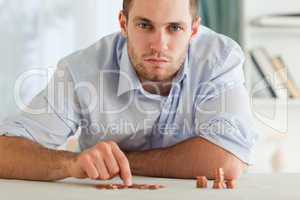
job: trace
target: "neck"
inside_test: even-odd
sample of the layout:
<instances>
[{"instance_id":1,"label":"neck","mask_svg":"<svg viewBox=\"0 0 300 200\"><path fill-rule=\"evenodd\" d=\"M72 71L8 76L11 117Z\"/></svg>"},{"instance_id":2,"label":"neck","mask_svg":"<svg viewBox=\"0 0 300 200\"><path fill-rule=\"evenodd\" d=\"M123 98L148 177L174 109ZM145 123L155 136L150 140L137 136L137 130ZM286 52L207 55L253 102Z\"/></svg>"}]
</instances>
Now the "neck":
<instances>
[{"instance_id":1,"label":"neck","mask_svg":"<svg viewBox=\"0 0 300 200\"><path fill-rule=\"evenodd\" d=\"M144 90L152 94L156 94L162 96L168 96L172 87L172 79L165 81L161 81L157 82L155 81L141 80L141 83Z\"/></svg>"}]
</instances>

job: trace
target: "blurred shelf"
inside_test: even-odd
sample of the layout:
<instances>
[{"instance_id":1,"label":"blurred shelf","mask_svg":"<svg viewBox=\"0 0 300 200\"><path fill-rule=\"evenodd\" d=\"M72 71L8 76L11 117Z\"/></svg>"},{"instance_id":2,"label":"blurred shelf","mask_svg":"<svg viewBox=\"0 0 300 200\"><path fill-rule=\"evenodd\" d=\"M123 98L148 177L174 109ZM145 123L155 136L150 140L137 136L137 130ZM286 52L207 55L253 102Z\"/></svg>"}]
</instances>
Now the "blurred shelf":
<instances>
[{"instance_id":1,"label":"blurred shelf","mask_svg":"<svg viewBox=\"0 0 300 200\"><path fill-rule=\"evenodd\" d=\"M286 106L299 107L300 109L300 99L282 99L264 98L254 98L250 100L252 105L263 106L272 106L276 105L283 106L288 105Z\"/></svg>"},{"instance_id":2,"label":"blurred shelf","mask_svg":"<svg viewBox=\"0 0 300 200\"><path fill-rule=\"evenodd\" d=\"M260 27L246 26L245 29L247 32L248 37L251 36L256 37L260 36L261 37L270 36L270 33L272 37L291 37L299 39L300 28L284 28L266 27Z\"/></svg>"}]
</instances>

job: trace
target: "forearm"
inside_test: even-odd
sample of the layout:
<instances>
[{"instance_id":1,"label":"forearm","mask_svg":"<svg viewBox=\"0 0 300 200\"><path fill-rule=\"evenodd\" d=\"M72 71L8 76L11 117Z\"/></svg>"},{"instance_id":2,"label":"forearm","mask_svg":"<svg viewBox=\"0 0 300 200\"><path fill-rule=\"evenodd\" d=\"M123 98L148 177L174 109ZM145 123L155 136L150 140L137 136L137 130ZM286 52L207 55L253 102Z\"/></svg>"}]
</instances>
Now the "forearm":
<instances>
[{"instance_id":1,"label":"forearm","mask_svg":"<svg viewBox=\"0 0 300 200\"><path fill-rule=\"evenodd\" d=\"M0 137L0 178L11 179L33 180L46 181L52 181L66 178L70 175L67 169L67 165L77 156L73 153L64 151L60 151L50 150L45 148L38 144L33 142L26 139L19 138L13 137Z\"/></svg>"},{"instance_id":2,"label":"forearm","mask_svg":"<svg viewBox=\"0 0 300 200\"><path fill-rule=\"evenodd\" d=\"M235 179L240 176L246 166L245 164L233 155L226 151L202 138L195 138L183 142L169 148L152 150L143 152L132 152L127 154L133 174L138 175L175 178L183 178L187 179L202 175L206 176L210 179L214 179L214 170L221 167L225 170L225 179Z\"/></svg>"}]
</instances>

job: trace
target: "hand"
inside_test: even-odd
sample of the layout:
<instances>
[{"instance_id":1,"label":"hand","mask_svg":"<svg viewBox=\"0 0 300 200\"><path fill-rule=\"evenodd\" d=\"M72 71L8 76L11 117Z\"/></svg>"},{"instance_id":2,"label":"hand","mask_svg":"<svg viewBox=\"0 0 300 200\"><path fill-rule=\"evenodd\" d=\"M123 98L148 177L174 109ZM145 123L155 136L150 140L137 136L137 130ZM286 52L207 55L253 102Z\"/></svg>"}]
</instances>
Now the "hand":
<instances>
[{"instance_id":1,"label":"hand","mask_svg":"<svg viewBox=\"0 0 300 200\"><path fill-rule=\"evenodd\" d=\"M101 142L89 149L81 153L73 159L70 165L68 170L71 177L80 178L89 178L94 179L107 180L119 175L124 182L125 185L132 185L132 177L130 168L128 160L124 153L120 149L116 143L111 141Z\"/></svg>"}]
</instances>

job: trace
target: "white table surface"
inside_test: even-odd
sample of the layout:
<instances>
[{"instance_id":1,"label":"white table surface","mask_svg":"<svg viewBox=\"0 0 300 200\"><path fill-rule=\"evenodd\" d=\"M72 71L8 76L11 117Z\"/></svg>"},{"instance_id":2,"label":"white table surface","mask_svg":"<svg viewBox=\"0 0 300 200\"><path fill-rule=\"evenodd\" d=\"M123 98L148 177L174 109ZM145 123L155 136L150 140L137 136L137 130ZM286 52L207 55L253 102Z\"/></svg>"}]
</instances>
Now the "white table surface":
<instances>
[{"instance_id":1,"label":"white table surface","mask_svg":"<svg viewBox=\"0 0 300 200\"><path fill-rule=\"evenodd\" d=\"M231 190L197 189L195 180L162 179L160 178L134 177L134 183L149 184L161 184L166 186L166 189L156 190L99 190L94 187L97 183L120 183L120 179L116 179L108 181L99 181L68 179L56 182L38 182L11 180L4 180L0 179L0 200L37 200L52 200L56 199L71 200L91 200L95 199L99 200L103 199L116 200L114 199L131 200L152 199L175 200L198 199L207 199L212 200L216 199L229 200L247 200L262 199L264 200L291 199L295 200L300 199L300 174L245 174L237 183L237 189ZM210 187L213 182L210 182Z\"/></svg>"}]
</instances>

